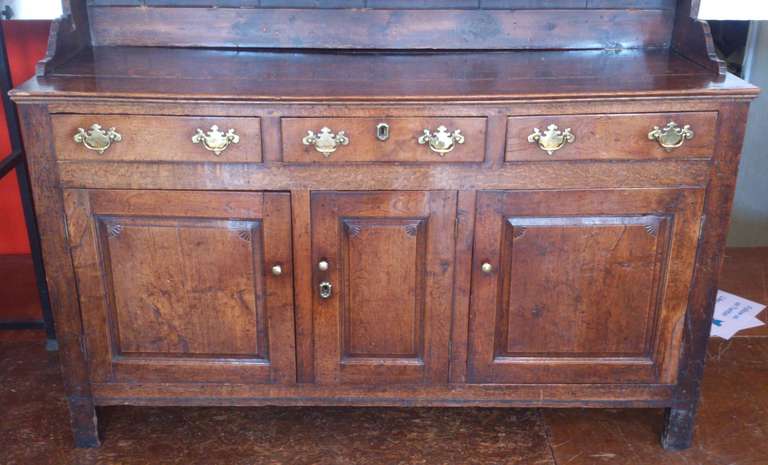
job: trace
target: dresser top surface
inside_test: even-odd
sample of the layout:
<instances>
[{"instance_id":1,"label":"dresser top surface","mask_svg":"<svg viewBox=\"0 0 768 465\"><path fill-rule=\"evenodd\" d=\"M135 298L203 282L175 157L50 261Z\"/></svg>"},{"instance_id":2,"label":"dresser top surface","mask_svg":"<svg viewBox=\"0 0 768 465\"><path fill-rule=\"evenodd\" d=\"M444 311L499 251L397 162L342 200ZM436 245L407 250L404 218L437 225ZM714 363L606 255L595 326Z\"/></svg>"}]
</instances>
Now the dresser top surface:
<instances>
[{"instance_id":1,"label":"dresser top surface","mask_svg":"<svg viewBox=\"0 0 768 465\"><path fill-rule=\"evenodd\" d=\"M143 47L98 47L82 51L54 69L49 75L32 79L13 91L14 99L70 97L276 101L476 101L494 101L559 98L600 98L719 95L728 96L752 96L758 92L757 88L730 74L720 82L708 70L668 50L577 51L417 52L404 53L388 52L351 53L304 51L252 51Z\"/></svg>"}]
</instances>

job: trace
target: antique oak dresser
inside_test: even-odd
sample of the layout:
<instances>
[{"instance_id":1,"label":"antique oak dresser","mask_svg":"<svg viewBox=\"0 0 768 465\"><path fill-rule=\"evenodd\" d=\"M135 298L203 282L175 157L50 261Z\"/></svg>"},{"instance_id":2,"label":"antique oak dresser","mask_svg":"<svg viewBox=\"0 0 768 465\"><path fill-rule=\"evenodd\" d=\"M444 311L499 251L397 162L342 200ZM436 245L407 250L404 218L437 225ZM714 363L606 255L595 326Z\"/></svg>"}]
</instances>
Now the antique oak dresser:
<instances>
[{"instance_id":1,"label":"antique oak dresser","mask_svg":"<svg viewBox=\"0 0 768 465\"><path fill-rule=\"evenodd\" d=\"M35 77L12 92L21 114L61 351L61 359L76 445L98 446L97 408L112 405L282 405L583 407L666 408L663 447L676 450L690 446L716 287L749 103L758 89L729 74L716 56L707 24L696 20L697 0L64 0L64 16L52 25L49 50Z\"/></svg>"}]
</instances>

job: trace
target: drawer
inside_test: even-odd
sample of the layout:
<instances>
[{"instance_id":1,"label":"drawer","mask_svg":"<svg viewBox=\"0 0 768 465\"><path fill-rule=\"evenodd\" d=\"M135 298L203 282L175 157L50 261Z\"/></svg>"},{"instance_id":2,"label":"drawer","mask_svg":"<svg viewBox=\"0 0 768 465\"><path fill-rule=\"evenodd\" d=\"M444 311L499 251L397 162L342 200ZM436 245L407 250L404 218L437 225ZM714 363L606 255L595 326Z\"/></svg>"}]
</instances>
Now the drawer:
<instances>
[{"instance_id":1,"label":"drawer","mask_svg":"<svg viewBox=\"0 0 768 465\"><path fill-rule=\"evenodd\" d=\"M259 118L154 116L136 115L52 115L52 122L57 159L63 160L154 161L183 162L258 162L262 161L260 123ZM114 133L110 134L110 128L114 128Z\"/></svg>"},{"instance_id":2,"label":"drawer","mask_svg":"<svg viewBox=\"0 0 768 465\"><path fill-rule=\"evenodd\" d=\"M486 117L411 117L383 118L282 118L282 131L283 162L292 163L401 162L440 163L482 162L485 157ZM424 138L425 130L429 130L432 142ZM454 134L458 129L459 135Z\"/></svg>"},{"instance_id":3,"label":"drawer","mask_svg":"<svg viewBox=\"0 0 768 465\"><path fill-rule=\"evenodd\" d=\"M683 113L608 114L513 117L508 118L506 161L581 160L601 160L622 159L629 160L710 158L713 152L717 119L717 112L687 112ZM657 127L664 131L671 122L677 123L679 131L687 125L693 133L692 138L684 138L680 147L669 149L662 148L659 142L649 138L649 133ZM548 141L552 144L541 143L550 149L562 143L562 147L549 153L541 147L538 141L530 138L535 132L538 127L542 139L547 137L549 128L554 131ZM567 128L573 136L571 141L564 140L564 133ZM668 143L677 142L670 127Z\"/></svg>"}]
</instances>

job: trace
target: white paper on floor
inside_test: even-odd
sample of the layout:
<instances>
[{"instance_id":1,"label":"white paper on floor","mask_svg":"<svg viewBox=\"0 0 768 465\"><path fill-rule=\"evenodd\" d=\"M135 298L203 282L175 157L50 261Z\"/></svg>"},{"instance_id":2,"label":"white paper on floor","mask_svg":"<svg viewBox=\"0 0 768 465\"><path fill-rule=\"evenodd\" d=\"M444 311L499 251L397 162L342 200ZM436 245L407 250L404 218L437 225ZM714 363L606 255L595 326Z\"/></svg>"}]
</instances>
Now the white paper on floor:
<instances>
[{"instance_id":1,"label":"white paper on floor","mask_svg":"<svg viewBox=\"0 0 768 465\"><path fill-rule=\"evenodd\" d=\"M727 340L734 336L737 332L746 329L762 326L765 324L756 317L766 306L723 291L719 290L717 296L710 336L716 336Z\"/></svg>"}]
</instances>

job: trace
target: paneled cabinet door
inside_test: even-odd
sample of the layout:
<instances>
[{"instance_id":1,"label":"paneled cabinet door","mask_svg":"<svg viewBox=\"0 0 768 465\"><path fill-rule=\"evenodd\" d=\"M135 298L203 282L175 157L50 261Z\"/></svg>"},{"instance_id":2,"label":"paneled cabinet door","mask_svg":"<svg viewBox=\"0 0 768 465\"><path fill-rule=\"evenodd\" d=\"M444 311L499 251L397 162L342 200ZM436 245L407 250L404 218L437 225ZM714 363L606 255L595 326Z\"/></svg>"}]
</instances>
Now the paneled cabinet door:
<instances>
[{"instance_id":1,"label":"paneled cabinet door","mask_svg":"<svg viewBox=\"0 0 768 465\"><path fill-rule=\"evenodd\" d=\"M284 383L295 382L290 199L288 193L188 192L173 191L65 190L69 239L75 266L93 382L191 382Z\"/></svg>"},{"instance_id":2,"label":"paneled cabinet door","mask_svg":"<svg viewBox=\"0 0 768 465\"><path fill-rule=\"evenodd\" d=\"M513 384L524 383L649 383L670 384L676 381L682 329L699 232L703 191L639 189L602 191L479 192L478 197L473 260L470 332L469 378L471 382Z\"/></svg>"},{"instance_id":3,"label":"paneled cabinet door","mask_svg":"<svg viewBox=\"0 0 768 465\"><path fill-rule=\"evenodd\" d=\"M451 192L319 192L311 196L313 263L316 375L318 383L383 384L447 383L448 378L448 362L452 291L456 194Z\"/></svg>"}]
</instances>

